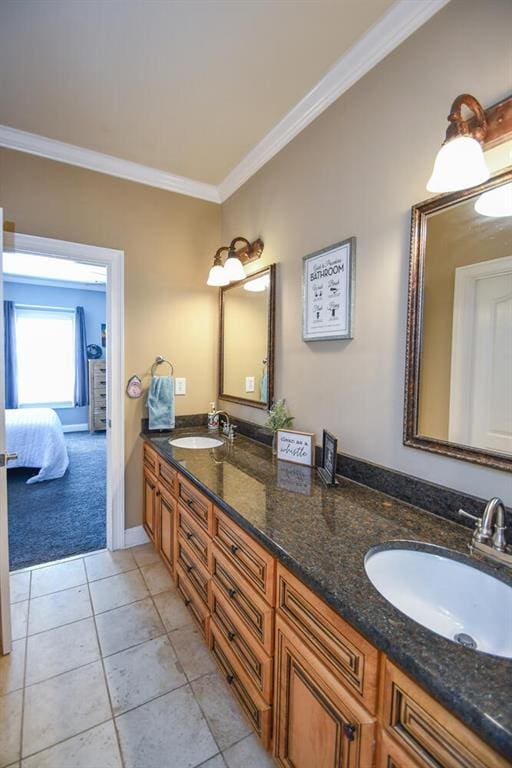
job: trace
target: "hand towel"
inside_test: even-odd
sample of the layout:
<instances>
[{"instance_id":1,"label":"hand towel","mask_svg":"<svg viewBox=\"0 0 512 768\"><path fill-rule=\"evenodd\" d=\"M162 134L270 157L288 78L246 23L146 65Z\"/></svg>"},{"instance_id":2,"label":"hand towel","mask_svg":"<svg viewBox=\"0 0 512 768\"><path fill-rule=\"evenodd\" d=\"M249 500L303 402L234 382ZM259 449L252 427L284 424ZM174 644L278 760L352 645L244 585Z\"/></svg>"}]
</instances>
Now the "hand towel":
<instances>
[{"instance_id":1,"label":"hand towel","mask_svg":"<svg viewBox=\"0 0 512 768\"><path fill-rule=\"evenodd\" d=\"M148 393L147 404L150 430L161 430L174 429L175 423L174 376L153 376Z\"/></svg>"}]
</instances>

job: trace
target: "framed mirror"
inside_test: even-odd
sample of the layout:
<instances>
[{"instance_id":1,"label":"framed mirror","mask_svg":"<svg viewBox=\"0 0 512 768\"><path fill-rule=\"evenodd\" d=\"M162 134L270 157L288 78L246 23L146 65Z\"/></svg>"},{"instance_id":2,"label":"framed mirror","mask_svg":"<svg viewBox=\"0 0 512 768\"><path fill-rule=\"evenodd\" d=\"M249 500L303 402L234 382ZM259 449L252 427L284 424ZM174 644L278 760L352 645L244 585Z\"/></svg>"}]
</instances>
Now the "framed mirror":
<instances>
[{"instance_id":1,"label":"framed mirror","mask_svg":"<svg viewBox=\"0 0 512 768\"><path fill-rule=\"evenodd\" d=\"M275 267L274 264L251 275L240 281L221 288L220 293L219 381L219 399L235 402L267 410L272 405L274 380Z\"/></svg>"},{"instance_id":2,"label":"framed mirror","mask_svg":"<svg viewBox=\"0 0 512 768\"><path fill-rule=\"evenodd\" d=\"M405 395L404 444L410 446L508 471L512 470L512 215L512 168L508 168L480 186L434 198L412 208Z\"/></svg>"}]
</instances>

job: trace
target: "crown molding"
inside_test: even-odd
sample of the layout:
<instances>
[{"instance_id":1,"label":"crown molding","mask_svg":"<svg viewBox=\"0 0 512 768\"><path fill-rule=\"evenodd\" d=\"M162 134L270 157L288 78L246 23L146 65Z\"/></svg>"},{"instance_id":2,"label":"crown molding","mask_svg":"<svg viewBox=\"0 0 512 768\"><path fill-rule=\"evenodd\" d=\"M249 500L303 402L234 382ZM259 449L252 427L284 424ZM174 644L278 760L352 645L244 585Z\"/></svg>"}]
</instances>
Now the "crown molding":
<instances>
[{"instance_id":1,"label":"crown molding","mask_svg":"<svg viewBox=\"0 0 512 768\"><path fill-rule=\"evenodd\" d=\"M342 56L326 74L264 137L221 182L218 189L222 203L231 195L346 91L414 32L447 4L450 0L423 0L419 2L408 0L397 0L385 14Z\"/></svg>"},{"instance_id":2,"label":"crown molding","mask_svg":"<svg viewBox=\"0 0 512 768\"><path fill-rule=\"evenodd\" d=\"M173 174L137 163L59 141L0 124L0 146L50 159L158 188L216 203L220 202L217 186Z\"/></svg>"}]
</instances>

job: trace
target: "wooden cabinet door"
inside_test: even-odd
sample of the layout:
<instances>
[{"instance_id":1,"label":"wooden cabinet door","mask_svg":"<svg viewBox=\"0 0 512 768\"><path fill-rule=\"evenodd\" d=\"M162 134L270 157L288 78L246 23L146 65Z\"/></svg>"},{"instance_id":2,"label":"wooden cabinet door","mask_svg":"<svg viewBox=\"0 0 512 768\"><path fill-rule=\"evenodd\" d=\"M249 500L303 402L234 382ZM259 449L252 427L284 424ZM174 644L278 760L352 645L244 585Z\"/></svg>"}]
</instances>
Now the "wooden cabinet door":
<instances>
[{"instance_id":1,"label":"wooden cabinet door","mask_svg":"<svg viewBox=\"0 0 512 768\"><path fill-rule=\"evenodd\" d=\"M157 493L156 515L158 522L160 534L159 539L159 551L166 564L174 575L174 539L176 506L176 502L170 494L159 485Z\"/></svg>"},{"instance_id":2,"label":"wooden cabinet door","mask_svg":"<svg viewBox=\"0 0 512 768\"><path fill-rule=\"evenodd\" d=\"M274 737L276 759L280 765L289 768L372 768L374 759L375 721L348 692L344 690L318 659L279 616L276 625L276 672Z\"/></svg>"},{"instance_id":3,"label":"wooden cabinet door","mask_svg":"<svg viewBox=\"0 0 512 768\"><path fill-rule=\"evenodd\" d=\"M156 541L157 525L156 527L157 519L156 507L157 501L157 484L156 480L148 470L144 467L143 484L143 501L144 507L143 514L144 528L154 544Z\"/></svg>"}]
</instances>

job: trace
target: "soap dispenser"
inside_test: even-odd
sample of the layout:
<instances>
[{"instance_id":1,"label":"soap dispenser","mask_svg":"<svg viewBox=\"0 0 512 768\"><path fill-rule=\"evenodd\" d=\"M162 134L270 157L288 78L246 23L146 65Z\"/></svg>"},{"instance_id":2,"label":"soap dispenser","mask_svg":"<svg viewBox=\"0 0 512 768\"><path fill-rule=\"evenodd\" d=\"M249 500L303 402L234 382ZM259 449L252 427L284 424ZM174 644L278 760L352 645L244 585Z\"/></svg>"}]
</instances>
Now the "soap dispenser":
<instances>
[{"instance_id":1,"label":"soap dispenser","mask_svg":"<svg viewBox=\"0 0 512 768\"><path fill-rule=\"evenodd\" d=\"M210 402L210 411L208 414L208 431L217 431L219 428L219 416L217 412L215 402Z\"/></svg>"}]
</instances>

